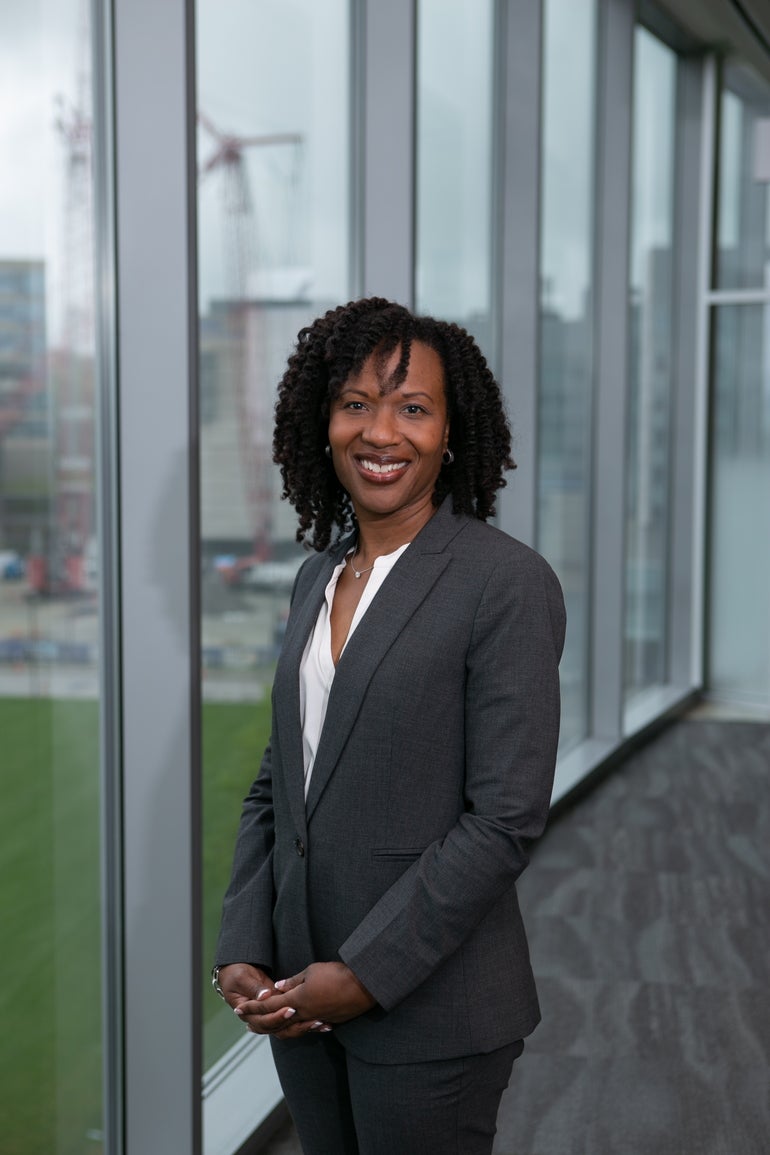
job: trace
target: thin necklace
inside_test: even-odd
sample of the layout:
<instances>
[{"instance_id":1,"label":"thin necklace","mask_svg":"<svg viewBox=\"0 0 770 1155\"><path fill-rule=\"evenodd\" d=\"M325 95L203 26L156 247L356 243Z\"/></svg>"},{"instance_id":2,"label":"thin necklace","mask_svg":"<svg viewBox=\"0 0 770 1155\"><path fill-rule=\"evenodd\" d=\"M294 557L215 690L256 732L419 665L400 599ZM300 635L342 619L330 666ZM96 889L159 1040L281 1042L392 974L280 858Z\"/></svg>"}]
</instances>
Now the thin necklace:
<instances>
[{"instance_id":1,"label":"thin necklace","mask_svg":"<svg viewBox=\"0 0 770 1155\"><path fill-rule=\"evenodd\" d=\"M357 570L353 564L353 559L355 556L355 552L353 554L346 556L345 563L349 563L356 579L360 579L362 575L369 572L373 569L376 562L369 567L359 570Z\"/></svg>"}]
</instances>

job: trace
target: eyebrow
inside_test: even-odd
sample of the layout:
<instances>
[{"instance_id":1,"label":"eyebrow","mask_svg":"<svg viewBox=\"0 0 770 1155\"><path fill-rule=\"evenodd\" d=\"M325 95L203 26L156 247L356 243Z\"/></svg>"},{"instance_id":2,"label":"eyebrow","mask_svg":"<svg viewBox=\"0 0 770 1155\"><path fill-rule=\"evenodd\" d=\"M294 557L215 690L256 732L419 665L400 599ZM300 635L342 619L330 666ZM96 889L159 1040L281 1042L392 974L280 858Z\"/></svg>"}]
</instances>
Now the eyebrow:
<instances>
[{"instance_id":1,"label":"eyebrow","mask_svg":"<svg viewBox=\"0 0 770 1155\"><path fill-rule=\"evenodd\" d=\"M392 396L397 393L402 400L409 401L413 400L417 398L422 398L432 403L436 400L432 394L426 391L418 390L403 391L398 385L395 388L385 393L378 391L378 396ZM366 389L346 384L342 386L337 396L339 398L346 395L356 395L367 398L372 394Z\"/></svg>"},{"instance_id":2,"label":"eyebrow","mask_svg":"<svg viewBox=\"0 0 770 1155\"><path fill-rule=\"evenodd\" d=\"M337 396L340 397L346 394L354 394L365 397L370 395L367 390L347 385L342 385Z\"/></svg>"}]
</instances>

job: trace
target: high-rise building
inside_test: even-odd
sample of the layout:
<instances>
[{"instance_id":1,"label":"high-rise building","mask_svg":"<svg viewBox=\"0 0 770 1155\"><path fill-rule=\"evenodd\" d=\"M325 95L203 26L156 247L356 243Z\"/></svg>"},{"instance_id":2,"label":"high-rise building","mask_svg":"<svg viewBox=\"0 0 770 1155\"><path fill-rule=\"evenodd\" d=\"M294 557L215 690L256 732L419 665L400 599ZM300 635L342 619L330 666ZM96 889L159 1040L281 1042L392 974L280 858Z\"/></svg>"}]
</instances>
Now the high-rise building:
<instances>
[{"instance_id":1,"label":"high-rise building","mask_svg":"<svg viewBox=\"0 0 770 1155\"><path fill-rule=\"evenodd\" d=\"M47 390L46 338L46 288L45 265L42 260L0 259L0 547L29 551L34 536L46 524L51 482L50 396Z\"/></svg>"}]
</instances>

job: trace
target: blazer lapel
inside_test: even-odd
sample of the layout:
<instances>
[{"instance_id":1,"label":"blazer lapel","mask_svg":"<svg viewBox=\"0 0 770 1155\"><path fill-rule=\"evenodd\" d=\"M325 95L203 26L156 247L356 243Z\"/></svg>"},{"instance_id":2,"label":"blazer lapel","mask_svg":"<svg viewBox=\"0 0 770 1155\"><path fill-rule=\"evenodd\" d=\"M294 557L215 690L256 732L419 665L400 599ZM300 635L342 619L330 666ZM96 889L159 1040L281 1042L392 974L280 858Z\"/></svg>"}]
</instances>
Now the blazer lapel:
<instances>
[{"instance_id":1,"label":"blazer lapel","mask_svg":"<svg viewBox=\"0 0 770 1155\"><path fill-rule=\"evenodd\" d=\"M451 512L451 499L447 499L391 570L346 647L338 664L330 694L326 717L315 761L306 803L306 815L309 820L334 770L357 717L371 678L387 652L432 588L450 560L444 548L462 527L466 519L454 517ZM312 617L313 622L318 611L319 601Z\"/></svg>"},{"instance_id":2,"label":"blazer lapel","mask_svg":"<svg viewBox=\"0 0 770 1155\"><path fill-rule=\"evenodd\" d=\"M304 790L304 763L299 688L299 668L306 645L322 604L325 590L333 571L349 545L350 537L326 553L308 592L292 607L276 673L273 691L275 725L279 736L284 776L291 809L298 832L304 835L306 828L306 814Z\"/></svg>"}]
</instances>

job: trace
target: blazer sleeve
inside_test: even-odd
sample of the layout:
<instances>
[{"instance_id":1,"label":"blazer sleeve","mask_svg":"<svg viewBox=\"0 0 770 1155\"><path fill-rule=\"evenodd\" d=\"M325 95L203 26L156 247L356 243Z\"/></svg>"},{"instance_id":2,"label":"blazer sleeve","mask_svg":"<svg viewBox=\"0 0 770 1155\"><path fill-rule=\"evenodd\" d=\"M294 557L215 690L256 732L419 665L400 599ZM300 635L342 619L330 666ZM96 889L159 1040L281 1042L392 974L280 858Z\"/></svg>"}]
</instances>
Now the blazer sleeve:
<instances>
[{"instance_id":1,"label":"blazer sleeve","mask_svg":"<svg viewBox=\"0 0 770 1155\"><path fill-rule=\"evenodd\" d=\"M565 614L561 588L552 570L538 554L529 551L519 574L500 564L491 573L479 602L466 661L465 718L465 811L444 838L433 843L381 898L342 945L338 954L385 1010L395 1007L459 947L511 886L528 863L528 845L542 833L548 814L557 749L560 707L558 664L564 642Z\"/></svg>"},{"instance_id":2,"label":"blazer sleeve","mask_svg":"<svg viewBox=\"0 0 770 1155\"><path fill-rule=\"evenodd\" d=\"M274 899L273 867L274 837L271 748L269 743L262 760L259 773L244 802L235 848L231 878L223 903L222 919L214 963L221 966L237 962L247 962L268 970L273 966L273 946L272 915Z\"/></svg>"}]
</instances>

